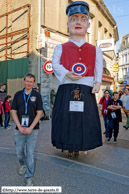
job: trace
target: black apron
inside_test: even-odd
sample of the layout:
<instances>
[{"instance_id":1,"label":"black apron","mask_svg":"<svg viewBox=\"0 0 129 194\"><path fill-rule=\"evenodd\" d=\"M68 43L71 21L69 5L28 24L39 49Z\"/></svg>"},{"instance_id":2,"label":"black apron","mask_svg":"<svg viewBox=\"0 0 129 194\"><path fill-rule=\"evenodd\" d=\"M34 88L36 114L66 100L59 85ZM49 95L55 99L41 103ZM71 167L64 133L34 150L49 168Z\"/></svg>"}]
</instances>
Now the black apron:
<instances>
[{"instance_id":1,"label":"black apron","mask_svg":"<svg viewBox=\"0 0 129 194\"><path fill-rule=\"evenodd\" d=\"M95 95L91 93L92 89L92 87L84 85L78 84L64 84L59 86L57 93L53 110L52 123L52 143L56 148L65 150L76 151L84 151L96 148L97 147L102 146L102 142L101 127L96 100ZM84 102L84 112L75 112L69 111L69 105L70 101L80 101ZM79 99L75 99L74 92L78 87L80 91L80 95Z\"/></svg>"}]
</instances>

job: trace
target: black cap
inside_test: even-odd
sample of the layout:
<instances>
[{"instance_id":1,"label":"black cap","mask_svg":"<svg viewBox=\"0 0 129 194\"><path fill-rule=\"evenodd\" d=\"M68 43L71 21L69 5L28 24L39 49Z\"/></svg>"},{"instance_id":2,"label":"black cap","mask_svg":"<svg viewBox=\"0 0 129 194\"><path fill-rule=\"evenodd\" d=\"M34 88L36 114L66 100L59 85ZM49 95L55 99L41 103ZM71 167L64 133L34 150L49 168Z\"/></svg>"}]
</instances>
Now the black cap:
<instances>
[{"instance_id":1,"label":"black cap","mask_svg":"<svg viewBox=\"0 0 129 194\"><path fill-rule=\"evenodd\" d=\"M69 16L70 16L76 13L81 13L86 14L89 18L89 6L86 2L82 1L77 1L73 2L67 6L66 10L66 14Z\"/></svg>"}]
</instances>

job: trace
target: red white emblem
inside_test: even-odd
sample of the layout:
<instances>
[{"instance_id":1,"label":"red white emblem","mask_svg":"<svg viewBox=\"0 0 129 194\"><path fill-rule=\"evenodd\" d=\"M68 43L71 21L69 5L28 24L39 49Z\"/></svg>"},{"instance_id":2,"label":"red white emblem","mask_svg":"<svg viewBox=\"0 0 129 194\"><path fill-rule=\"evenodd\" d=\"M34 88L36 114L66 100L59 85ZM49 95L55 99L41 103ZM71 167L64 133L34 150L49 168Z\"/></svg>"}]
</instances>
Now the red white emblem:
<instances>
[{"instance_id":1,"label":"red white emblem","mask_svg":"<svg viewBox=\"0 0 129 194\"><path fill-rule=\"evenodd\" d=\"M44 64L44 68L45 72L49 73L53 73L52 62L53 61L48 61Z\"/></svg>"},{"instance_id":2,"label":"red white emblem","mask_svg":"<svg viewBox=\"0 0 129 194\"><path fill-rule=\"evenodd\" d=\"M87 74L88 70L88 68L85 64L81 63L77 63L75 64L71 67L71 71L75 72L74 73L74 75L79 76L77 75L85 76Z\"/></svg>"}]
</instances>

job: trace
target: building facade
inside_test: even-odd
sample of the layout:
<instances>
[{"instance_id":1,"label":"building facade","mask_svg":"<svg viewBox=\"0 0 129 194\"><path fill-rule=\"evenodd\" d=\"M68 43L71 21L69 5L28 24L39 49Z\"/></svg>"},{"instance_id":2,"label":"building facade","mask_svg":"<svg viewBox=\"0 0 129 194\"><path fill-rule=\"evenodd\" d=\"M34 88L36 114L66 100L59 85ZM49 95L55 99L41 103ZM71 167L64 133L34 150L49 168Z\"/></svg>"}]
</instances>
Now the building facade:
<instances>
[{"instance_id":1,"label":"building facade","mask_svg":"<svg viewBox=\"0 0 129 194\"><path fill-rule=\"evenodd\" d=\"M33 73L36 77L37 82L35 83L40 87L40 91L44 102L44 108L49 115L50 107L50 91L53 87L57 89L58 85L58 82L54 74L49 74L44 71L44 63L52 59L53 52L56 45L63 43L69 40L69 34L67 24L67 17L65 12L67 5L76 0L21 0L1 0L0 5L0 22L2 25L0 28L0 71L3 71L1 63L4 61L8 61L7 69L6 69L8 88L10 94L13 95L14 92L21 87L22 89L23 74L19 77L20 72L27 72ZM90 5L90 27L86 35L85 40L91 44L98 46L98 41L112 39L114 44L113 50L103 50L103 80L100 93L96 95L98 100L102 96L102 92L106 86L113 86L114 80L113 65L116 59L115 50L115 45L118 40L118 33L116 23L106 6L102 0L89 0L85 1ZM14 76L9 77L7 72L9 67L11 68L10 61L14 60L12 61L20 60L24 58L29 60L21 64L21 70L18 68ZM18 61L14 68L15 69L20 66ZM23 70L23 67L29 69L27 70Z\"/></svg>"},{"instance_id":2,"label":"building facade","mask_svg":"<svg viewBox=\"0 0 129 194\"><path fill-rule=\"evenodd\" d=\"M118 52L119 60L119 70L118 79L118 83L121 79L121 83L122 81L124 82L120 85L119 86L121 89L124 85L129 84L129 34L128 34L124 36L123 36L121 40L120 48Z\"/></svg>"}]
</instances>

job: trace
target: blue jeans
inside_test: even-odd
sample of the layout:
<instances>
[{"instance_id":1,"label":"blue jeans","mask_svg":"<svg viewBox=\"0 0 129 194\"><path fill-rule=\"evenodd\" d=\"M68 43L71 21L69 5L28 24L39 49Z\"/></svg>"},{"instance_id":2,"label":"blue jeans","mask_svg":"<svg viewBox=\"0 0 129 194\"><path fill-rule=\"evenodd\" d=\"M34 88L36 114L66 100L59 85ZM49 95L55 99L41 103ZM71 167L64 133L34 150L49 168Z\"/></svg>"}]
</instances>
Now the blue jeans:
<instances>
[{"instance_id":1,"label":"blue jeans","mask_svg":"<svg viewBox=\"0 0 129 194\"><path fill-rule=\"evenodd\" d=\"M20 165L26 165L25 179L26 178L30 178L34 176L34 151L37 140L38 134L38 130L33 130L31 134L28 135L22 134L18 131L20 130L16 130L15 128L14 133L14 139L16 147L17 156L19 160Z\"/></svg>"},{"instance_id":2,"label":"blue jeans","mask_svg":"<svg viewBox=\"0 0 129 194\"><path fill-rule=\"evenodd\" d=\"M103 115L104 122L105 128L105 132L107 136L109 131L108 128L109 124L108 115Z\"/></svg>"},{"instance_id":3,"label":"blue jeans","mask_svg":"<svg viewBox=\"0 0 129 194\"><path fill-rule=\"evenodd\" d=\"M5 128L9 127L8 126L9 114L8 112L5 112L5 123L4 121L5 125Z\"/></svg>"}]
</instances>

